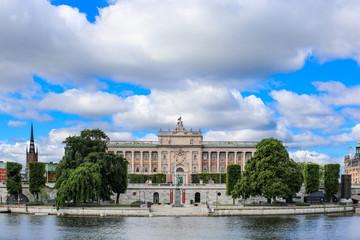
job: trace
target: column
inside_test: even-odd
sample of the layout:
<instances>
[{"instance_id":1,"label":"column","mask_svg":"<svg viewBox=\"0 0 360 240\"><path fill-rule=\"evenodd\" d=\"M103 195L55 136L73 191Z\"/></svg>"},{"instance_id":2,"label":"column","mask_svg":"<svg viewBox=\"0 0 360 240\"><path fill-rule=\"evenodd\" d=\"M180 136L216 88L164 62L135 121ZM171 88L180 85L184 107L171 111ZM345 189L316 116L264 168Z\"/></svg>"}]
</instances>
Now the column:
<instances>
[{"instance_id":1,"label":"column","mask_svg":"<svg viewBox=\"0 0 360 240\"><path fill-rule=\"evenodd\" d=\"M220 165L219 167L220 163L219 165L220 161L220 153L218 150L217 155L217 159L216 172L219 173L220 171Z\"/></svg>"},{"instance_id":2,"label":"column","mask_svg":"<svg viewBox=\"0 0 360 240\"><path fill-rule=\"evenodd\" d=\"M203 156L203 152L201 151L199 151L198 156L198 171L196 172L201 173L202 173L202 166Z\"/></svg>"},{"instance_id":3,"label":"column","mask_svg":"<svg viewBox=\"0 0 360 240\"><path fill-rule=\"evenodd\" d=\"M144 174L145 169L144 171L143 158L143 151L140 151L140 157L139 155L140 159L140 170L141 174Z\"/></svg>"},{"instance_id":4,"label":"column","mask_svg":"<svg viewBox=\"0 0 360 240\"><path fill-rule=\"evenodd\" d=\"M225 171L226 172L229 160L229 152L226 152L225 155L226 159L224 160L226 160Z\"/></svg>"},{"instance_id":5,"label":"column","mask_svg":"<svg viewBox=\"0 0 360 240\"><path fill-rule=\"evenodd\" d=\"M242 165L243 171L246 164L246 151L244 151L242 155Z\"/></svg>"},{"instance_id":6,"label":"column","mask_svg":"<svg viewBox=\"0 0 360 240\"><path fill-rule=\"evenodd\" d=\"M160 173L162 172L162 157L161 152L159 155L159 152L155 152L157 153L158 168L157 172Z\"/></svg>"},{"instance_id":7,"label":"column","mask_svg":"<svg viewBox=\"0 0 360 240\"><path fill-rule=\"evenodd\" d=\"M149 158L150 156L149 163L149 173L152 173L153 172L152 167L153 152L150 152L149 150Z\"/></svg>"},{"instance_id":8,"label":"column","mask_svg":"<svg viewBox=\"0 0 360 240\"><path fill-rule=\"evenodd\" d=\"M208 152L208 171L206 172L210 173L211 167L211 161L212 155L211 157L211 152Z\"/></svg>"},{"instance_id":9,"label":"column","mask_svg":"<svg viewBox=\"0 0 360 240\"><path fill-rule=\"evenodd\" d=\"M132 170L131 168L132 171L130 172L135 173L135 160L134 151L131 151L131 159L132 163L131 161Z\"/></svg>"}]
</instances>

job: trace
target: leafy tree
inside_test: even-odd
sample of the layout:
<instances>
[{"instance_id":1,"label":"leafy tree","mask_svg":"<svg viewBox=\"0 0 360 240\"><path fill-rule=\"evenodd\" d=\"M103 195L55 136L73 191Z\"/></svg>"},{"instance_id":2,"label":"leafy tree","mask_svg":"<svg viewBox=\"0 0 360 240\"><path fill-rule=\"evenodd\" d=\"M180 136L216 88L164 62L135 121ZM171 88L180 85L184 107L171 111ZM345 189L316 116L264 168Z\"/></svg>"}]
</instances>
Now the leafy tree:
<instances>
[{"instance_id":1,"label":"leafy tree","mask_svg":"<svg viewBox=\"0 0 360 240\"><path fill-rule=\"evenodd\" d=\"M304 174L305 190L306 193L312 193L318 191L320 182L319 171L319 165L314 163L307 163L305 166L305 170Z\"/></svg>"},{"instance_id":2,"label":"leafy tree","mask_svg":"<svg viewBox=\"0 0 360 240\"><path fill-rule=\"evenodd\" d=\"M89 154L95 152L106 152L106 142L107 136L104 132L99 129L95 129L91 130L87 129L84 129L79 136L71 136L67 138L62 142L66 144L65 149L65 154L64 156L57 166L55 174L56 179L56 183L55 187L59 188L63 181L65 181L70 175L70 170L75 169L83 163L85 162L85 157Z\"/></svg>"},{"instance_id":3,"label":"leafy tree","mask_svg":"<svg viewBox=\"0 0 360 240\"><path fill-rule=\"evenodd\" d=\"M226 195L230 195L239 179L241 179L241 166L237 164L231 164L227 166L226 181Z\"/></svg>"},{"instance_id":4,"label":"leafy tree","mask_svg":"<svg viewBox=\"0 0 360 240\"><path fill-rule=\"evenodd\" d=\"M340 170L340 165L338 164L328 164L324 166L324 180L325 194L326 196L330 197L332 203L332 197L333 195L338 193L340 186L338 179L339 179L340 175L339 176Z\"/></svg>"},{"instance_id":5,"label":"leafy tree","mask_svg":"<svg viewBox=\"0 0 360 240\"><path fill-rule=\"evenodd\" d=\"M7 166L6 175L7 175L6 180L6 184L7 192L11 195L16 194L19 196L20 193L22 193L22 179L20 171L21 171L22 167L22 165L18 163L14 162L7 162Z\"/></svg>"},{"instance_id":6,"label":"leafy tree","mask_svg":"<svg viewBox=\"0 0 360 240\"><path fill-rule=\"evenodd\" d=\"M101 179L100 168L99 164L90 163L86 163L78 167L70 172L69 178L62 182L60 187L57 192L55 200L57 209L64 206L66 202L72 200L76 203L85 203L88 201L96 201L99 199L101 184Z\"/></svg>"},{"instance_id":7,"label":"leafy tree","mask_svg":"<svg viewBox=\"0 0 360 240\"><path fill-rule=\"evenodd\" d=\"M39 194L41 191L41 189L45 187L45 181L46 183L45 176L45 163L37 162L32 162L30 163L29 164L29 191L35 196L36 194L36 199L38 202L39 198Z\"/></svg>"},{"instance_id":8,"label":"leafy tree","mask_svg":"<svg viewBox=\"0 0 360 240\"><path fill-rule=\"evenodd\" d=\"M271 198L280 197L289 198L294 194L300 190L303 179L300 166L297 163L290 159L286 150L282 143L276 139L271 138L267 139L264 139L256 145L256 151L254 157L249 159L245 167L245 171L241 180L236 184L233 192L232 193L233 197L240 197L247 198L250 196L262 195L268 199L268 202L271 202Z\"/></svg>"},{"instance_id":9,"label":"leafy tree","mask_svg":"<svg viewBox=\"0 0 360 240\"><path fill-rule=\"evenodd\" d=\"M120 194L125 192L127 188L127 162L122 155L116 155L113 153L95 152L89 154L85 159L86 162L99 163L100 168L101 180L101 186L100 195L99 195L102 200L110 200L110 198L113 193L117 193L116 203L118 203Z\"/></svg>"}]
</instances>

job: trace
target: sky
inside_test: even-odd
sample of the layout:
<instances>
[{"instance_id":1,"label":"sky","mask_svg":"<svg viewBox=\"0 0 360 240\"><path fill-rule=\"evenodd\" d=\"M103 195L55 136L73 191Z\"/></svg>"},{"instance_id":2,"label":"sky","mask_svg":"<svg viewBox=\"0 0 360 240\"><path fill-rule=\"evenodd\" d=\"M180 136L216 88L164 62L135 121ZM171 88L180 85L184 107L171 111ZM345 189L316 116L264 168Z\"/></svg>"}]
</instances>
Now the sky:
<instances>
[{"instance_id":1,"label":"sky","mask_svg":"<svg viewBox=\"0 0 360 240\"><path fill-rule=\"evenodd\" d=\"M285 142L291 158L297 161L309 161L321 164L336 163L343 164L344 155L353 154L360 136L360 1L354 0L192 0L32 0L0 0L0 130L0 161L14 161L25 165L25 154L30 138L30 125L34 124L35 143L40 153L39 160L43 162L59 162L64 154L63 141L69 136L77 135L85 128L100 128L114 141L119 140L156 141L159 129L175 128L178 117L182 116L185 129L201 129L205 141L229 140L234 141L259 141L270 136Z\"/></svg>"}]
</instances>

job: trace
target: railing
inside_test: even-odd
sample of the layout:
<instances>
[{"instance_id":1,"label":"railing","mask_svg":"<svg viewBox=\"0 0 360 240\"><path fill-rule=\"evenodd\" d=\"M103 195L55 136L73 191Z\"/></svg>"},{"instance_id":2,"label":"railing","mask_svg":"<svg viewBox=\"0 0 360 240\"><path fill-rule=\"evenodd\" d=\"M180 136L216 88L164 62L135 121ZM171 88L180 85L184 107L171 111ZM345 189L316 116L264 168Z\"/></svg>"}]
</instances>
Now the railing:
<instances>
[{"instance_id":1,"label":"railing","mask_svg":"<svg viewBox=\"0 0 360 240\"><path fill-rule=\"evenodd\" d=\"M258 143L255 141L203 141L203 146L232 146L249 147L256 147L254 146Z\"/></svg>"},{"instance_id":2,"label":"railing","mask_svg":"<svg viewBox=\"0 0 360 240\"><path fill-rule=\"evenodd\" d=\"M111 141L107 144L110 146L112 145L119 146L117 145L126 146L156 146L158 145L158 141Z\"/></svg>"},{"instance_id":3,"label":"railing","mask_svg":"<svg viewBox=\"0 0 360 240\"><path fill-rule=\"evenodd\" d=\"M172 131L159 131L159 134L164 135L172 134L174 132ZM200 132L198 131L188 131L186 132L190 135L200 135Z\"/></svg>"}]
</instances>

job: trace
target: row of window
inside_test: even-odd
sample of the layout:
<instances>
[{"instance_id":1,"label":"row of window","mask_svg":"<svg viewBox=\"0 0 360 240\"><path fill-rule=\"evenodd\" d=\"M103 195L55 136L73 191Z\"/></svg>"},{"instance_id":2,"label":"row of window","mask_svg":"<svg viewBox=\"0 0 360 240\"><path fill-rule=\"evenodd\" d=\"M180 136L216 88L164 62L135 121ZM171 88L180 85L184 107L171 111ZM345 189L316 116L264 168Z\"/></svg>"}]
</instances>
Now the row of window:
<instances>
[{"instance_id":1,"label":"row of window","mask_svg":"<svg viewBox=\"0 0 360 240\"><path fill-rule=\"evenodd\" d=\"M149 169L148 166L146 166L142 168L143 172L148 172ZM225 172L225 166L221 165L220 168L220 172ZM138 166L135 166L135 172L140 172L140 166L136 165ZM212 172L217 172L216 167L217 166L212 166ZM193 169L193 173L197 173L197 166L194 166ZM207 166L203 166L203 172L206 173L207 173ZM163 173L166 173L167 171L167 167L165 166L163 166ZM153 172L157 172L157 166L153 166ZM131 166L128 166L128 172L131 172Z\"/></svg>"},{"instance_id":2,"label":"row of window","mask_svg":"<svg viewBox=\"0 0 360 240\"><path fill-rule=\"evenodd\" d=\"M234 156L231 152L229 155L229 159L230 161L234 159ZM126 158L129 162L131 159L131 155L129 152L126 157ZM225 160L225 154L220 154L220 160ZM140 154L135 154L135 160L139 160L140 158ZM149 159L149 155L148 154L144 154L144 160L148 160ZM242 160L242 155L240 154L237 155L237 160ZM211 154L212 160L216 160L216 154ZM249 153L246 154L246 159L248 160L251 156L251 154ZM207 154L203 154L203 160L207 160ZM155 153L153 156L153 160L157 160L157 156ZM193 160L197 160L197 156L195 153L193 156ZM162 159L166 161L167 155L164 154Z\"/></svg>"}]
</instances>

